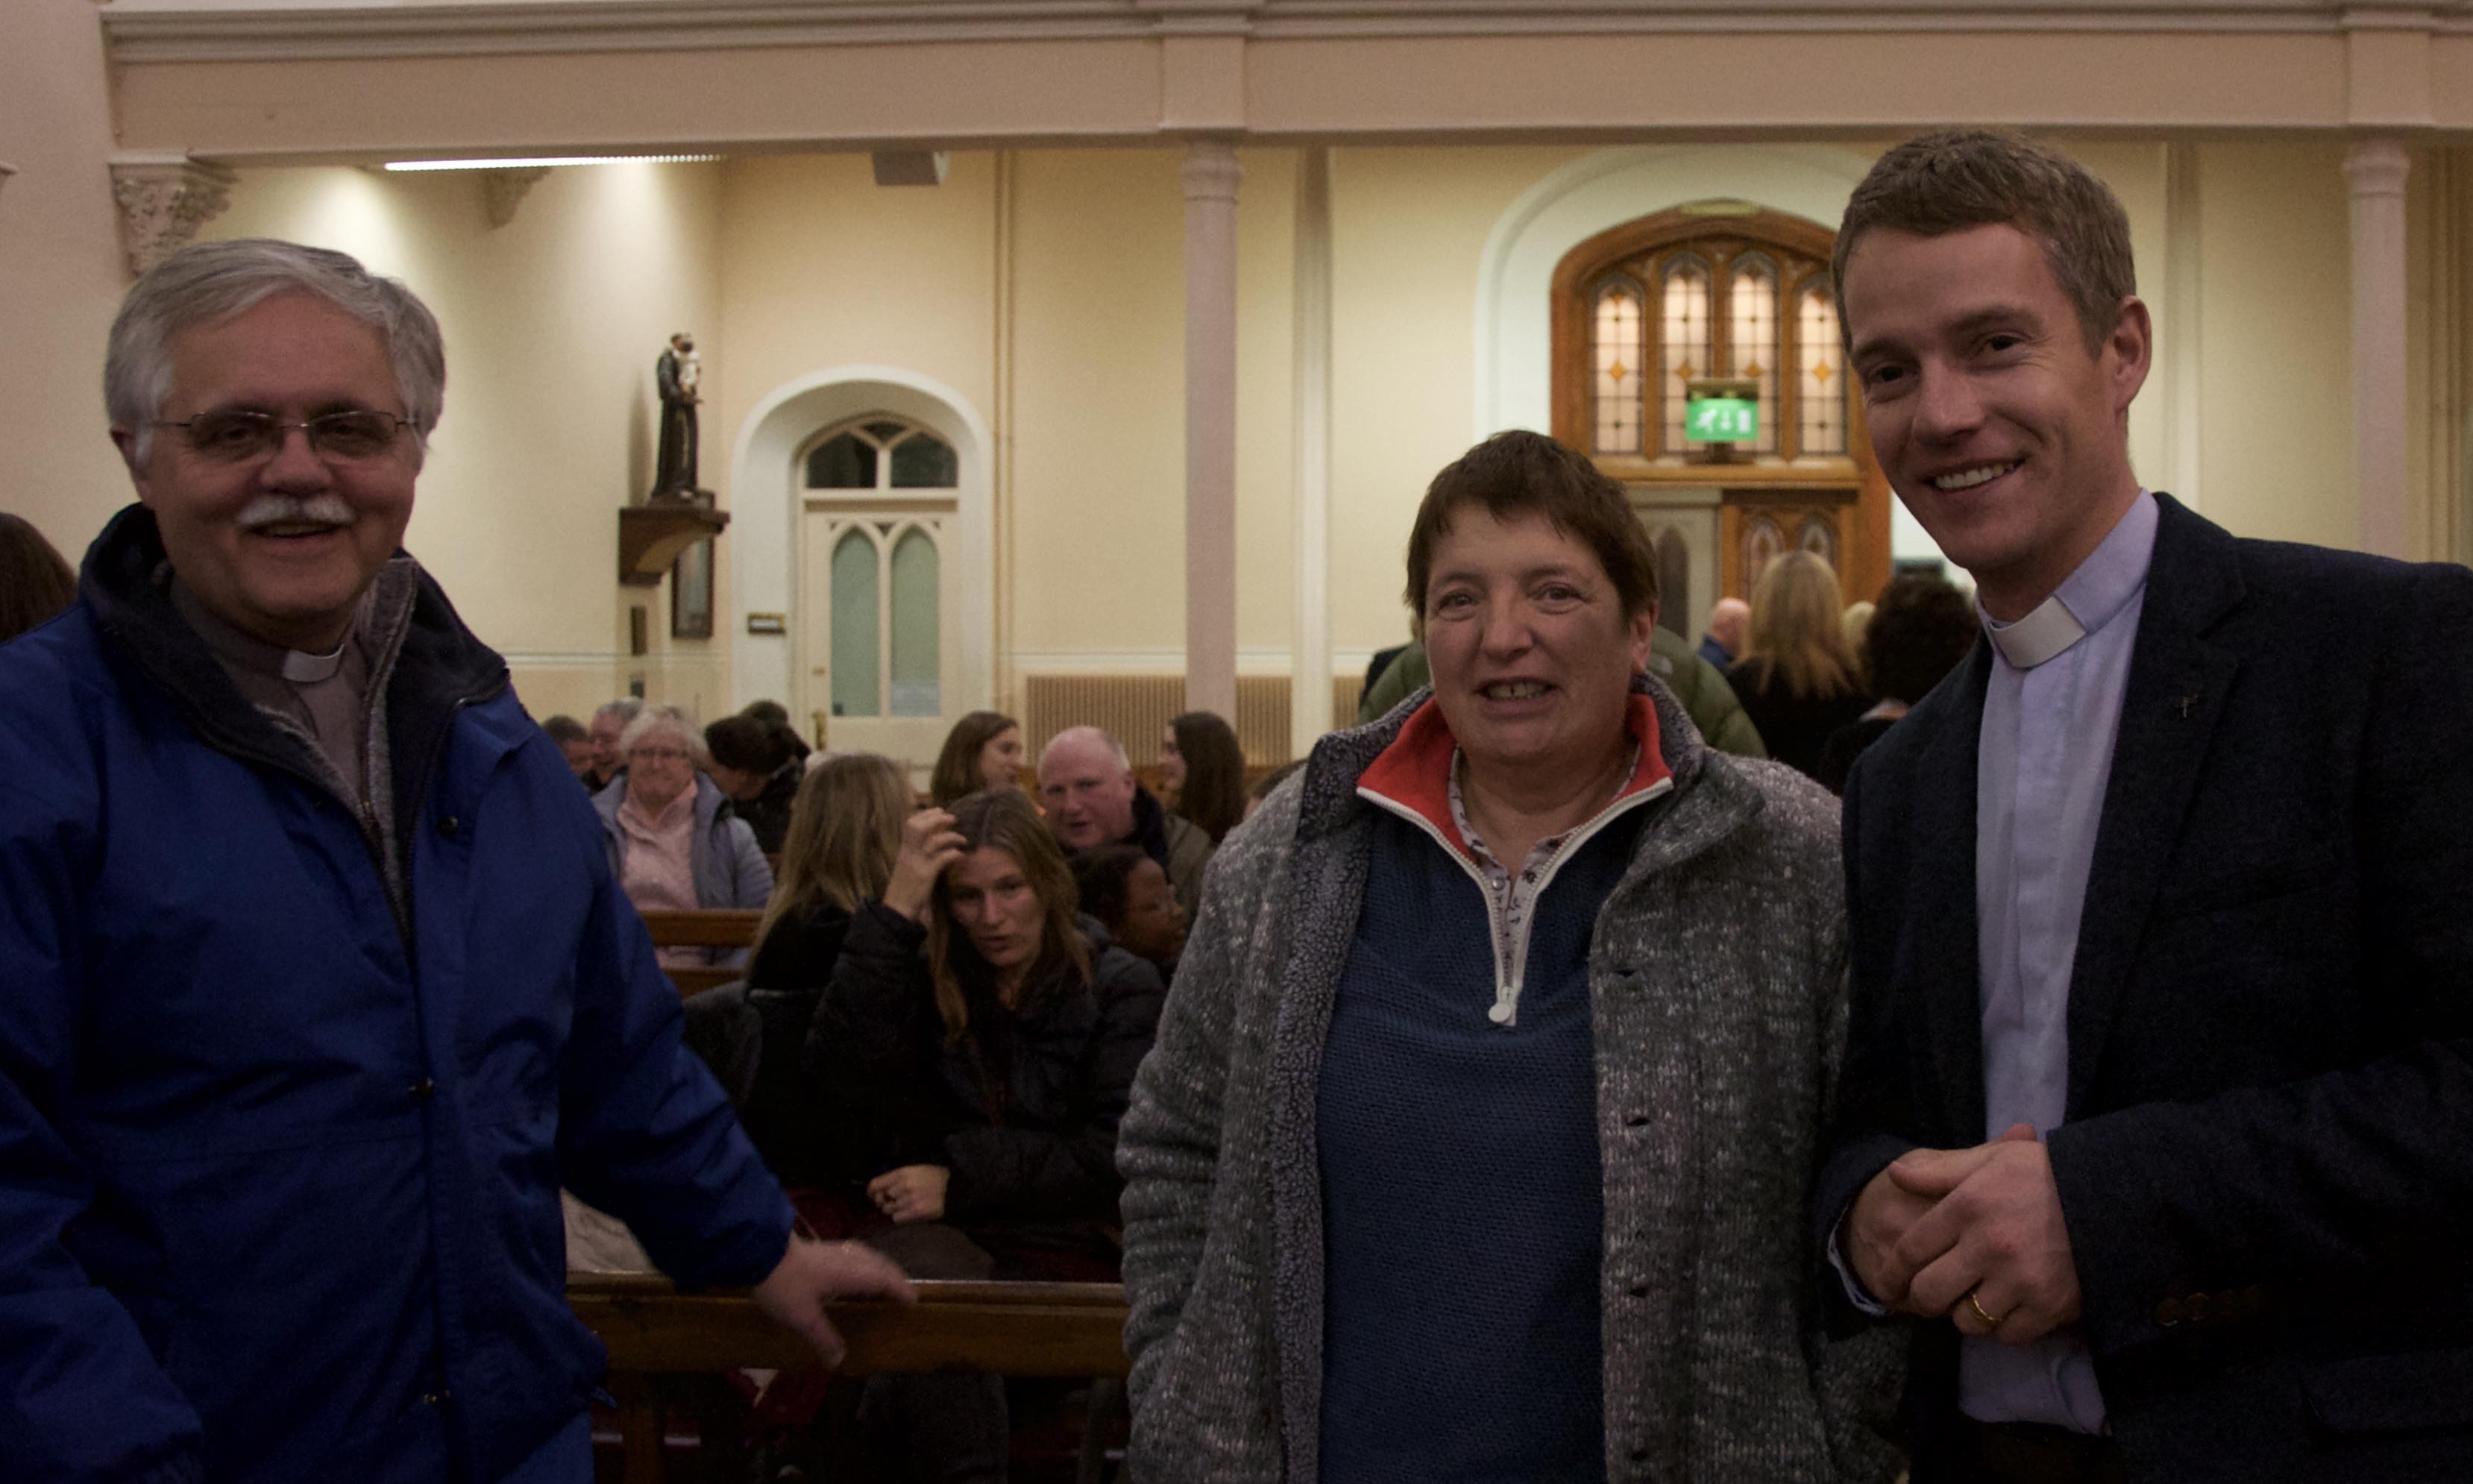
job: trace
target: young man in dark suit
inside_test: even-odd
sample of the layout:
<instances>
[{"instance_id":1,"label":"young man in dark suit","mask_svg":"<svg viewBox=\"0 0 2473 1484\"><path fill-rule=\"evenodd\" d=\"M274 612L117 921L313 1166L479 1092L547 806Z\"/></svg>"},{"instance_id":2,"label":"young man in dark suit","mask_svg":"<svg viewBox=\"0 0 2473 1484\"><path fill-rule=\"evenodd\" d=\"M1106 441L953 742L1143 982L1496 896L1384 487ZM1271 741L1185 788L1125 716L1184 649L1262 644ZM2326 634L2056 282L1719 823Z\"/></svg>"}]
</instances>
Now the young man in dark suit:
<instances>
[{"instance_id":1,"label":"young man in dark suit","mask_svg":"<svg viewBox=\"0 0 2473 1484\"><path fill-rule=\"evenodd\" d=\"M1843 813L1855 992L1840 1107L1814 1204L1844 1326L1896 1311L1915 1317L1909 1401L1917 1481L2358 1481L2473 1478L2473 573L2234 538L2138 481L2126 456L2126 415L2150 365L2150 320L2135 293L2125 217L2108 190L2060 155L2008 136L1927 136L1890 151L1854 195L1836 248L1843 322L1876 451L1900 498L1976 582L1988 641L1862 758Z\"/></svg>"}]
</instances>

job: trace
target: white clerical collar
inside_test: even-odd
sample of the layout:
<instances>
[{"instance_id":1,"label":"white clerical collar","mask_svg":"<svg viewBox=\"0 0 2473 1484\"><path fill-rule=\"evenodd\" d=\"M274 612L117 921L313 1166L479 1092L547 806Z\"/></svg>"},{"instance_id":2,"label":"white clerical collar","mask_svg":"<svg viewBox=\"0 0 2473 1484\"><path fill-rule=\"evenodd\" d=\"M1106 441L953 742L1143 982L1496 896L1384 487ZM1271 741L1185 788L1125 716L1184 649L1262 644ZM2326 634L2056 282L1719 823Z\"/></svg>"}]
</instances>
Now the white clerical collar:
<instances>
[{"instance_id":1,"label":"white clerical collar","mask_svg":"<svg viewBox=\"0 0 2473 1484\"><path fill-rule=\"evenodd\" d=\"M280 673L286 682L296 684L312 684L331 680L340 671L349 638L332 651L323 655L286 649L283 653Z\"/></svg>"},{"instance_id":2,"label":"white clerical collar","mask_svg":"<svg viewBox=\"0 0 2473 1484\"><path fill-rule=\"evenodd\" d=\"M1986 616L1985 631L2007 662L2017 670L2029 670L2066 652L2085 636L2086 630L2056 592L2017 621L2005 625Z\"/></svg>"}]
</instances>

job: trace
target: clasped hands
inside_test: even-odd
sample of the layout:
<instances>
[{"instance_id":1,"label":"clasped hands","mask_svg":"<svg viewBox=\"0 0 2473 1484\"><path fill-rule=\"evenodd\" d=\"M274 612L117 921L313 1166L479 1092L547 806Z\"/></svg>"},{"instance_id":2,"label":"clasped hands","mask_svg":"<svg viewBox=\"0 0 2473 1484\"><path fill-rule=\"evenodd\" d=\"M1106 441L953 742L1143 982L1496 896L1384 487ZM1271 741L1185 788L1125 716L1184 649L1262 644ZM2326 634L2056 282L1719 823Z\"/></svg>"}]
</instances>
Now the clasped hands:
<instances>
[{"instance_id":1,"label":"clasped hands","mask_svg":"<svg viewBox=\"0 0 2473 1484\"><path fill-rule=\"evenodd\" d=\"M2081 1310L2078 1281L2048 1152L2030 1125L2020 1123L1991 1142L1965 1149L1915 1149L1893 1161L1867 1183L1840 1227L1840 1250L1867 1292L1891 1309L1927 1318L1949 1318L1964 1334L2027 1345L2077 1321Z\"/></svg>"}]
</instances>

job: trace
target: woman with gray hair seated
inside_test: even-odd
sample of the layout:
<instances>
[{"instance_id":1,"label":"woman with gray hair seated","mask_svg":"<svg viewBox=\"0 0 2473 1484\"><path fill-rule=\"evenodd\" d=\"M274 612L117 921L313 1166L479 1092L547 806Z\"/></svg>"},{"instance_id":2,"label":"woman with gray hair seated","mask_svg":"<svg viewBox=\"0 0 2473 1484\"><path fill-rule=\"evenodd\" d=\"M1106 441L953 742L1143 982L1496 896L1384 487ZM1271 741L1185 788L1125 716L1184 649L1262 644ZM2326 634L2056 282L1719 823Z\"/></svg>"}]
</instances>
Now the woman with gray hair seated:
<instances>
[{"instance_id":1,"label":"woman with gray hair seated","mask_svg":"<svg viewBox=\"0 0 2473 1484\"><path fill-rule=\"evenodd\" d=\"M1576 452L1530 432L1492 438L1436 477L1411 527L1407 599L1433 682L1375 724L1333 734L1222 847L1119 1135L1133 1475L1186 1484L1671 1480L1886 1482L1900 1466L1886 1433L1899 1378L1894 1336L1830 1341L1811 1291L1816 1255L1806 1201L1844 1035L1846 954L1835 802L1787 768L1715 752L1648 665L1657 609L1655 554L1621 488Z\"/></svg>"},{"instance_id":2,"label":"woman with gray hair seated","mask_svg":"<svg viewBox=\"0 0 2473 1484\"><path fill-rule=\"evenodd\" d=\"M624 729L618 748L627 772L593 799L602 823L612 867L637 911L763 907L770 894L773 879L749 825L734 816L730 801L701 770L708 761L701 732L683 708L648 706ZM663 948L663 966L731 961L721 949Z\"/></svg>"}]
</instances>

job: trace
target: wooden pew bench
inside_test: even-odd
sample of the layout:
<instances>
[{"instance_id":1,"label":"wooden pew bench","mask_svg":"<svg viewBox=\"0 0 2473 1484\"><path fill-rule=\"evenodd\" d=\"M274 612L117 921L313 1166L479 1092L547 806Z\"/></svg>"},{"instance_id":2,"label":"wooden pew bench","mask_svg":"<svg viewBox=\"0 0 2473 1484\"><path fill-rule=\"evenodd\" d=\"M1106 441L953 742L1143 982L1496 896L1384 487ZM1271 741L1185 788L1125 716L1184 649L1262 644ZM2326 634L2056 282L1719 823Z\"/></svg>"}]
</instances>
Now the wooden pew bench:
<instances>
[{"instance_id":1,"label":"wooden pew bench","mask_svg":"<svg viewBox=\"0 0 2473 1484\"><path fill-rule=\"evenodd\" d=\"M704 909L700 910L658 910L641 913L656 947L692 946L752 949L761 912L754 909ZM744 976L744 967L674 967L665 970L684 998Z\"/></svg>"},{"instance_id":2,"label":"wooden pew bench","mask_svg":"<svg viewBox=\"0 0 2473 1484\"><path fill-rule=\"evenodd\" d=\"M920 1281L915 1306L870 1301L829 1304L828 1314L850 1348L839 1376L977 1369L1014 1376L1121 1378L1128 1369L1120 1341L1127 1309L1119 1283ZM804 1340L763 1315L742 1290L682 1295L658 1276L578 1274L568 1280L570 1306L611 1352L610 1392L616 1398L627 1484L660 1484L667 1420L659 1377L687 1376L708 1376L738 1368L790 1370L815 1365L814 1353ZM1096 1446L1088 1444L1083 1477L1097 1477Z\"/></svg>"}]
</instances>

